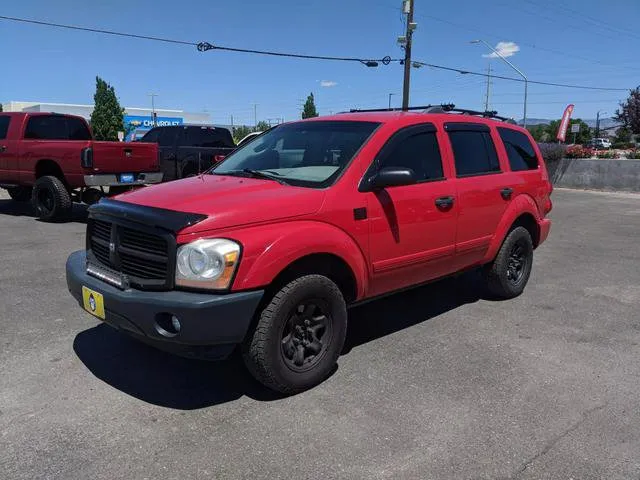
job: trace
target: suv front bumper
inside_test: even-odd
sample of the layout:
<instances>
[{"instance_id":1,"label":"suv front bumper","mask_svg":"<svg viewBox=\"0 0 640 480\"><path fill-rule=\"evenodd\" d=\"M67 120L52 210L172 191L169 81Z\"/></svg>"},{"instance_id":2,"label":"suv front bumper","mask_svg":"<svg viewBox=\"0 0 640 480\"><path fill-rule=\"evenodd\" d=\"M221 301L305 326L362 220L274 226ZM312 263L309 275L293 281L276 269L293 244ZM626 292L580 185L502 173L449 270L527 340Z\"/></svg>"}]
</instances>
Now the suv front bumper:
<instances>
[{"instance_id":1,"label":"suv front bumper","mask_svg":"<svg viewBox=\"0 0 640 480\"><path fill-rule=\"evenodd\" d=\"M105 316L104 321L115 328L157 348L185 356L215 359L226 357L238 343L242 342L264 293L263 290L225 294L215 294L178 291L168 291L156 292L131 289L121 290L86 274L86 251L80 251L70 254L66 264L67 284L70 292L83 307L82 286L103 295ZM167 332L161 326L172 314L180 320L180 331L174 335L167 336Z\"/></svg>"}]
</instances>

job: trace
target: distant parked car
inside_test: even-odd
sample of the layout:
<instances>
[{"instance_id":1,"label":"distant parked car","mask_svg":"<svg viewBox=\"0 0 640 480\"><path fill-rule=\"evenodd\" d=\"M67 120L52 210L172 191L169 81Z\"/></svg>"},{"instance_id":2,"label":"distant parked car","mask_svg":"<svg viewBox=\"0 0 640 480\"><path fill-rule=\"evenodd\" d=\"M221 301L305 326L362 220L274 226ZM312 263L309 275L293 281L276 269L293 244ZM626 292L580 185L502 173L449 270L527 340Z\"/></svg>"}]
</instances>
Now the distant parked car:
<instances>
[{"instance_id":1,"label":"distant parked car","mask_svg":"<svg viewBox=\"0 0 640 480\"><path fill-rule=\"evenodd\" d=\"M141 142L157 143L159 147L160 168L164 175L163 182L197 175L207 170L213 165L235 150L236 146L228 129L201 125L181 125L179 126L163 126L152 128L142 137Z\"/></svg>"},{"instance_id":2,"label":"distant parked car","mask_svg":"<svg viewBox=\"0 0 640 480\"><path fill-rule=\"evenodd\" d=\"M247 143L258 136L264 132L261 131L255 131L257 132L252 132L247 135L240 140L237 145L239 147Z\"/></svg>"},{"instance_id":3,"label":"distant parked car","mask_svg":"<svg viewBox=\"0 0 640 480\"><path fill-rule=\"evenodd\" d=\"M606 138L594 138L589 144L589 146L596 149L609 149L613 146L610 140Z\"/></svg>"}]
</instances>

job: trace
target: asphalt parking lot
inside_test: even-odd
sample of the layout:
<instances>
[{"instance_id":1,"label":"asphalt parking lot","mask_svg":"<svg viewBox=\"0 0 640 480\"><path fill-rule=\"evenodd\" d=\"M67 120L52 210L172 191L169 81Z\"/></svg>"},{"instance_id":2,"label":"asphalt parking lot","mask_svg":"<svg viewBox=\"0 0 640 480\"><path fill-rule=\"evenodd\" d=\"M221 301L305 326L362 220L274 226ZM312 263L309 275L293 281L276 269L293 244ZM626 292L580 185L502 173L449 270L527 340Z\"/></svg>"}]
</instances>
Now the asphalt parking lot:
<instances>
[{"instance_id":1,"label":"asphalt parking lot","mask_svg":"<svg viewBox=\"0 0 640 480\"><path fill-rule=\"evenodd\" d=\"M363 478L419 478L618 479L640 477L640 196L555 190L551 238L535 254L534 272L524 296L503 303L478 298L473 274L427 286L351 310L348 343L335 374L319 387L294 397L280 398L259 387L235 360L214 364L176 358L135 342L82 312L65 289L64 263L68 254L84 246L84 209L76 208L73 224L45 224L31 218L28 207L11 202L3 192L0 197L0 479L38 479Z\"/></svg>"}]
</instances>

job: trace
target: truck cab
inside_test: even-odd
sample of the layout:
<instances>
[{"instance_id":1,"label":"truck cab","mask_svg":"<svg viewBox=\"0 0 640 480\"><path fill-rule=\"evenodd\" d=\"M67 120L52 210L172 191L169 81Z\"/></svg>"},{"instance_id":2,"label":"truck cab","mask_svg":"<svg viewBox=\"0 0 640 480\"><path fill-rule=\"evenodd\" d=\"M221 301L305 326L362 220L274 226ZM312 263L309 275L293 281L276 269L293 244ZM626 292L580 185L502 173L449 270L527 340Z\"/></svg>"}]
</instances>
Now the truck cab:
<instances>
[{"instance_id":1,"label":"truck cab","mask_svg":"<svg viewBox=\"0 0 640 480\"><path fill-rule=\"evenodd\" d=\"M0 112L0 187L7 189L11 198L17 201L31 201L39 218L49 221L56 221L68 218L74 201L80 201L91 204L106 194L105 189L121 191L135 186L157 183L163 179L158 167L157 145L152 144L94 141L91 130L85 119L77 116L48 113Z\"/></svg>"}]
</instances>

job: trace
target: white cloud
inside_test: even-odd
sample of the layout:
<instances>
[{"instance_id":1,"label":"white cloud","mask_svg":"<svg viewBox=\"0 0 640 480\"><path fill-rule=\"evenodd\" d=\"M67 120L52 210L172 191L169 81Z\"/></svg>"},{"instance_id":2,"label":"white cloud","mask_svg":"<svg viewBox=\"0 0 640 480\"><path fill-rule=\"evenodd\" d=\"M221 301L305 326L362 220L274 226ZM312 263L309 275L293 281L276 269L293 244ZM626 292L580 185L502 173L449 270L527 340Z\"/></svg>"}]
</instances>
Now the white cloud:
<instances>
[{"instance_id":1,"label":"white cloud","mask_svg":"<svg viewBox=\"0 0 640 480\"><path fill-rule=\"evenodd\" d=\"M495 47L495 48L501 56L505 57L510 57L514 55L519 51L520 51L520 47L514 42L499 42ZM488 58L498 58L499 55L494 52L488 54L484 54L483 57Z\"/></svg>"},{"instance_id":2,"label":"white cloud","mask_svg":"<svg viewBox=\"0 0 640 480\"><path fill-rule=\"evenodd\" d=\"M337 86L338 83L334 81L327 80L323 80L321 81L320 82L320 86L323 87L328 88Z\"/></svg>"}]
</instances>

